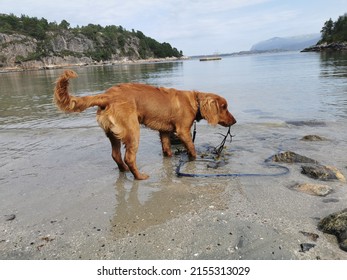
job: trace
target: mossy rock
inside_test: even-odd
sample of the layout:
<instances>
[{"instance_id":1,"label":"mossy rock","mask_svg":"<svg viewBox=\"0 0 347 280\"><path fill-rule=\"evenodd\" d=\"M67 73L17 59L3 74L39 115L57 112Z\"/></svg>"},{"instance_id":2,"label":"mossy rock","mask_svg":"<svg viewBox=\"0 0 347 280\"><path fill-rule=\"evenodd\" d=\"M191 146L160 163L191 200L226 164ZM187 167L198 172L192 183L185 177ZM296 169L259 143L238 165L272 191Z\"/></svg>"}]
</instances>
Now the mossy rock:
<instances>
[{"instance_id":1,"label":"mossy rock","mask_svg":"<svg viewBox=\"0 0 347 280\"><path fill-rule=\"evenodd\" d=\"M336 236L338 240L341 249L345 251L347 251L347 208L343 210L342 211L331 214L320 221L318 225L319 230L323 231L325 233L332 234Z\"/></svg>"}]
</instances>

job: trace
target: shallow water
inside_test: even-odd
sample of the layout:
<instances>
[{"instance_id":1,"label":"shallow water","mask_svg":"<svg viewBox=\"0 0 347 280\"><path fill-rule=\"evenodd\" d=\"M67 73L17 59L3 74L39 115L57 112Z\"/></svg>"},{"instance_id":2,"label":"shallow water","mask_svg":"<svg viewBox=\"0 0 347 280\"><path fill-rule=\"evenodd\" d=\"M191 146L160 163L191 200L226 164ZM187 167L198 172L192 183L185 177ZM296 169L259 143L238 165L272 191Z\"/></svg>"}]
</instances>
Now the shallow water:
<instances>
[{"instance_id":1,"label":"shallow water","mask_svg":"<svg viewBox=\"0 0 347 280\"><path fill-rule=\"evenodd\" d=\"M231 110L240 123L257 122L274 122L292 120L316 120L333 121L339 119L347 119L347 55L334 55L310 53L280 53L276 54L250 55L226 57L219 61L201 62L197 60L193 60L165 63L77 68L79 78L72 82L72 92L81 95L95 94L101 92L115 84L123 82L139 82L168 87L183 89L213 92L225 96L229 102ZM5 73L0 74L1 87L0 92L0 128L44 128L95 125L94 114L92 110L73 117L64 115L57 111L52 102L52 90L54 81L63 70L38 71Z\"/></svg>"},{"instance_id":2,"label":"shallow water","mask_svg":"<svg viewBox=\"0 0 347 280\"><path fill-rule=\"evenodd\" d=\"M149 181L134 181L131 173L120 174L110 156L111 150L109 142L95 122L95 108L79 114L65 115L54 107L52 100L53 83L62 70L0 74L0 151L2 158L0 165L0 213L17 215L12 226L1 227L5 242L0 242L1 258L179 258L314 258L318 253L324 258L347 258L343 253L335 252L334 243L321 243L312 254L301 255L293 249L300 238L299 231L316 231L316 219L345 207L347 200L346 184L338 182L329 183L335 191L324 199L295 192L289 188L294 183L312 181L300 174L300 166L289 164L290 174L276 177L179 178L174 172L183 155L177 155L172 158L163 158L158 133L145 128L141 129L140 146L137 159L140 170L150 175ZM194 173L259 173L270 174L278 171L263 165L264 160L279 151L290 150L313 158L327 165L334 165L346 175L347 127L347 57L304 53L285 53L228 57L220 61L200 62L196 60L167 63L76 68L79 78L71 82L71 92L81 95L95 94L119 82L143 82L162 86L214 92L225 96L230 104L230 109L239 122L232 128L233 142L227 142L224 154L227 164L217 169L208 168L205 162L190 162L183 166L184 171ZM208 154L208 148L219 145L227 129L220 127L209 127L202 121L197 128L196 147L200 156ZM40 237L48 234L54 236L53 247L39 252L30 243L40 244ZM306 134L317 134L329 140L321 142L305 142L299 140ZM212 245L224 234L226 247ZM173 239L177 249L166 250ZM195 238L199 229L207 231ZM144 238L145 242L130 238L136 237ZM282 243L274 249L274 244Z\"/></svg>"}]
</instances>

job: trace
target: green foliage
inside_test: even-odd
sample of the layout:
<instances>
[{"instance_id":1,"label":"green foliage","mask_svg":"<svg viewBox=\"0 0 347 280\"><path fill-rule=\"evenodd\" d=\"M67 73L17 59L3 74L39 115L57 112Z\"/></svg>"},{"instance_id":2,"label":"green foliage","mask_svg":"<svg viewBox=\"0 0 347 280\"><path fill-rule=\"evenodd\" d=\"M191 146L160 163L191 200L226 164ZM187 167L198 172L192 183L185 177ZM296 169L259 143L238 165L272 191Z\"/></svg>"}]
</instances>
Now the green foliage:
<instances>
[{"instance_id":1,"label":"green foliage","mask_svg":"<svg viewBox=\"0 0 347 280\"><path fill-rule=\"evenodd\" d=\"M327 21L325 23L321 30L322 38L319 42L320 43L324 43L324 42L328 43L337 42L342 42L347 41L347 13L346 13L342 16L341 16L334 22L331 18Z\"/></svg>"},{"instance_id":2,"label":"green foliage","mask_svg":"<svg viewBox=\"0 0 347 280\"><path fill-rule=\"evenodd\" d=\"M44 39L46 36L46 32L49 28L49 24L47 20L43 18L39 19L35 17L30 17L23 15L20 18L12 14L8 15L4 14L0 14L0 32L10 34L18 33L30 36L40 40Z\"/></svg>"},{"instance_id":3,"label":"green foliage","mask_svg":"<svg viewBox=\"0 0 347 280\"><path fill-rule=\"evenodd\" d=\"M144 35L141 31L128 31L121 26L112 25L104 27L100 25L90 24L86 26L72 28L69 22L63 20L58 24L55 22L49 22L43 18L39 19L35 17L31 17L24 15L18 17L13 14L0 14L0 33L13 34L20 34L32 37L38 40L38 47L35 54L30 55L30 59L52 54L53 50L49 41L55 36L64 32L68 32L72 33L76 36L82 34L89 39L93 41L95 50L84 54L98 61L111 59L112 55L116 54L127 55L131 57L136 57L136 47L141 59L142 58L156 57L161 58L176 56L174 57L181 57L183 53L174 48L168 43L160 43L153 39ZM19 57L18 62L27 60L28 58ZM63 55L69 52L67 51L57 55Z\"/></svg>"}]
</instances>

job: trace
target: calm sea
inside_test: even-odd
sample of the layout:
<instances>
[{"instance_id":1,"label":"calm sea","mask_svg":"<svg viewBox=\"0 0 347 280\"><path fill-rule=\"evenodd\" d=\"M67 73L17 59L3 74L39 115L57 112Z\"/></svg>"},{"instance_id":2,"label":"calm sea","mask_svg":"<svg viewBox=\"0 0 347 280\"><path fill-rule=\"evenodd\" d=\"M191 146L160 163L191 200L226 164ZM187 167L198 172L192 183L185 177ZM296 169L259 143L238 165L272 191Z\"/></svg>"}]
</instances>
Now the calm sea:
<instances>
[{"instance_id":1,"label":"calm sea","mask_svg":"<svg viewBox=\"0 0 347 280\"><path fill-rule=\"evenodd\" d=\"M99 93L115 84L125 82L138 82L174 88L212 92L222 95L229 101L231 111L240 123L300 121L312 120L325 121L335 121L347 118L347 54L329 54L288 52L271 54L230 56L218 61L201 62L197 60L189 60L166 63L122 65L75 68L80 77L73 81L71 90L74 94L86 95ZM54 82L63 69L52 70L4 73L0 74L0 128L61 127L92 126L96 125L94 110L92 109L82 114L71 117L57 111L52 101Z\"/></svg>"}]
</instances>

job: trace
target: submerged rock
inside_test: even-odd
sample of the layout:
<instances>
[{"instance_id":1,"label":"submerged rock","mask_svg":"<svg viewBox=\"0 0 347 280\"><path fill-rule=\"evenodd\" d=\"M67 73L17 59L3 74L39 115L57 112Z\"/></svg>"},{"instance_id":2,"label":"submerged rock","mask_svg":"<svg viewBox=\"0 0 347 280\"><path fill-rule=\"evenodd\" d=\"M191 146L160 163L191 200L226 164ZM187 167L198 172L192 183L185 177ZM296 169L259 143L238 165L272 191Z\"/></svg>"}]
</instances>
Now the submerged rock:
<instances>
[{"instance_id":1,"label":"submerged rock","mask_svg":"<svg viewBox=\"0 0 347 280\"><path fill-rule=\"evenodd\" d=\"M306 141L326 141L327 139L323 137L316 135L307 135L303 137L302 136L301 140Z\"/></svg>"},{"instance_id":2,"label":"submerged rock","mask_svg":"<svg viewBox=\"0 0 347 280\"><path fill-rule=\"evenodd\" d=\"M304 184L297 184L291 187L290 188L294 190L302 192L308 194L318 196L325 196L331 193L333 190L330 186L318 184L302 183Z\"/></svg>"},{"instance_id":3,"label":"submerged rock","mask_svg":"<svg viewBox=\"0 0 347 280\"><path fill-rule=\"evenodd\" d=\"M222 160L218 161L211 161L211 162L207 164L207 168L217 169L217 168L225 166L227 163L226 161Z\"/></svg>"},{"instance_id":4,"label":"submerged rock","mask_svg":"<svg viewBox=\"0 0 347 280\"><path fill-rule=\"evenodd\" d=\"M299 126L308 126L313 127L322 126L326 126L326 123L321 121L310 120L308 121L287 121L286 123L290 125Z\"/></svg>"},{"instance_id":5,"label":"submerged rock","mask_svg":"<svg viewBox=\"0 0 347 280\"><path fill-rule=\"evenodd\" d=\"M303 164L301 173L306 175L311 178L325 181L334 180L338 180L343 182L347 182L343 174L336 168L331 166L315 165L304 165Z\"/></svg>"},{"instance_id":6,"label":"submerged rock","mask_svg":"<svg viewBox=\"0 0 347 280\"><path fill-rule=\"evenodd\" d=\"M270 161L276 162L287 163L307 163L318 164L318 162L316 160L309 158L305 156L300 155L291 151L285 151L287 152L282 152L275 155L274 155L265 161L267 162Z\"/></svg>"},{"instance_id":7,"label":"submerged rock","mask_svg":"<svg viewBox=\"0 0 347 280\"><path fill-rule=\"evenodd\" d=\"M326 233L335 235L337 238L341 249L345 251L347 251L347 208L343 210L342 211L331 214L320 221L318 225L318 229Z\"/></svg>"},{"instance_id":8,"label":"submerged rock","mask_svg":"<svg viewBox=\"0 0 347 280\"><path fill-rule=\"evenodd\" d=\"M299 252L304 252L309 251L312 247L313 249L316 245L317 244L307 243L301 243L300 245L300 249L301 248Z\"/></svg>"}]
</instances>

